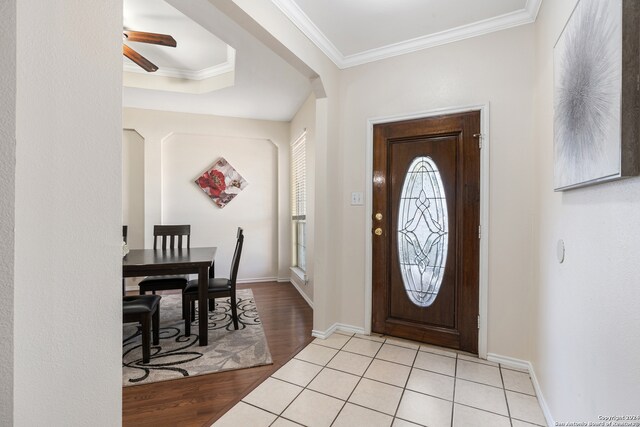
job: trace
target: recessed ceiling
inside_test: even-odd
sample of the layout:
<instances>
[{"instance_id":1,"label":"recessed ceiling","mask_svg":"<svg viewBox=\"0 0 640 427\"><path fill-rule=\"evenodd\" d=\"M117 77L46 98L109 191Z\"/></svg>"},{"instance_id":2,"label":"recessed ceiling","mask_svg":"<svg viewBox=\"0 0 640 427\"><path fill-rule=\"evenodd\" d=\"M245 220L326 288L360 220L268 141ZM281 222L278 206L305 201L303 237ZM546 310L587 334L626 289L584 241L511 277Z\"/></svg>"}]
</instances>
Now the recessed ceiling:
<instances>
[{"instance_id":1,"label":"recessed ceiling","mask_svg":"<svg viewBox=\"0 0 640 427\"><path fill-rule=\"evenodd\" d=\"M228 60L228 45L211 33L162 0L125 0L123 4L123 21L124 29L138 31L166 34L172 35L177 42L176 48L136 42L123 41L160 68L157 75L185 78L193 78L201 74L205 74L211 68L225 64ZM124 58L126 71L147 73L128 59Z\"/></svg>"},{"instance_id":2,"label":"recessed ceiling","mask_svg":"<svg viewBox=\"0 0 640 427\"><path fill-rule=\"evenodd\" d=\"M159 70L153 73L131 75L125 72L123 96L123 106L137 108L280 121L290 121L312 90L309 78L302 74L207 0L124 0L124 25L133 30L170 34L177 40L177 48L148 45L153 51L143 51L143 43L130 43L140 53L159 66ZM227 44L233 53L234 63L233 71L217 77L225 79L225 83L209 85L206 91L183 90L184 84L201 82L191 81L189 75L182 79L162 76L163 64L166 68L180 70L184 73L197 71L228 59Z\"/></svg>"},{"instance_id":3,"label":"recessed ceiling","mask_svg":"<svg viewBox=\"0 0 640 427\"><path fill-rule=\"evenodd\" d=\"M345 68L417 50L463 39L535 21L541 0L321 0L272 0L301 30L341 68Z\"/></svg>"}]
</instances>

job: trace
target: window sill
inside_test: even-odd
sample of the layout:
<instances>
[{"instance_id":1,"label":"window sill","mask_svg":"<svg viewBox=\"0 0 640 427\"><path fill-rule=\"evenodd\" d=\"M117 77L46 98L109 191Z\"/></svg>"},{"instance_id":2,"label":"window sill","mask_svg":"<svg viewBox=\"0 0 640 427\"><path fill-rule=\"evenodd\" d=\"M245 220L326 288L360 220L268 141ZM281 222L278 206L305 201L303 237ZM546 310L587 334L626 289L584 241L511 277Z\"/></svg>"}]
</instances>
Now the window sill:
<instances>
[{"instance_id":1,"label":"window sill","mask_svg":"<svg viewBox=\"0 0 640 427\"><path fill-rule=\"evenodd\" d=\"M306 285L308 282L306 273L298 267L289 267L292 272L300 282L304 283Z\"/></svg>"}]
</instances>

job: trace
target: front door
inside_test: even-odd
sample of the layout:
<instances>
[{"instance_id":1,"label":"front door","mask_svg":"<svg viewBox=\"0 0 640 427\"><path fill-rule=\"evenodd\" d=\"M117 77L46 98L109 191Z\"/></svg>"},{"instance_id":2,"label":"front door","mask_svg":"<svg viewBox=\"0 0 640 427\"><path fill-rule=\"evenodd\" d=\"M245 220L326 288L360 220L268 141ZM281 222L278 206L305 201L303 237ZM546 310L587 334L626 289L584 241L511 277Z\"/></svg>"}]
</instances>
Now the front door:
<instances>
[{"instance_id":1,"label":"front door","mask_svg":"<svg viewBox=\"0 0 640 427\"><path fill-rule=\"evenodd\" d=\"M373 206L373 295L372 328L375 332L462 350L478 354L479 274L480 154L480 111L374 125Z\"/></svg>"}]
</instances>

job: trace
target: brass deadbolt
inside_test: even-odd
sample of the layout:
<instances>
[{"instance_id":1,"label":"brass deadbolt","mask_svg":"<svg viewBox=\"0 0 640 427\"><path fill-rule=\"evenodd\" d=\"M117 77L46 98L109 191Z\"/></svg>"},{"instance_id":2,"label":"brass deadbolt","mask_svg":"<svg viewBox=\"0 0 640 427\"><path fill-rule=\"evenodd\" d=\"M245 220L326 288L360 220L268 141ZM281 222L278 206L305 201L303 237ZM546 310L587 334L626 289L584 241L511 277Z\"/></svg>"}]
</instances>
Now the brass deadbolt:
<instances>
[{"instance_id":1,"label":"brass deadbolt","mask_svg":"<svg viewBox=\"0 0 640 427\"><path fill-rule=\"evenodd\" d=\"M383 215L379 212L375 214L375 219L379 221L383 219Z\"/></svg>"},{"instance_id":2,"label":"brass deadbolt","mask_svg":"<svg viewBox=\"0 0 640 427\"><path fill-rule=\"evenodd\" d=\"M374 234L378 236L381 236L383 232L381 228L377 228L374 230Z\"/></svg>"}]
</instances>

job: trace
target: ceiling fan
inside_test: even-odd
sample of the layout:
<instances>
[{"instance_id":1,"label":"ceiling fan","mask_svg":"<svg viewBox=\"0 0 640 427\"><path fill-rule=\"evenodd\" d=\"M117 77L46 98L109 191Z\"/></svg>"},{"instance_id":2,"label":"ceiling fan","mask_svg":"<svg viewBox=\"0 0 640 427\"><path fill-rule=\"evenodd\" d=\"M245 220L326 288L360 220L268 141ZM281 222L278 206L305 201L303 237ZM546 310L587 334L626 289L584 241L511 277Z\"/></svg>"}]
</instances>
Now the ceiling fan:
<instances>
[{"instance_id":1,"label":"ceiling fan","mask_svg":"<svg viewBox=\"0 0 640 427\"><path fill-rule=\"evenodd\" d=\"M132 42L138 42L161 45L171 47L177 47L177 42L173 37L169 35L136 31L124 30L123 33L123 38ZM148 60L133 49L125 44L123 44L123 55L148 72L154 72L159 69L157 66Z\"/></svg>"}]
</instances>

